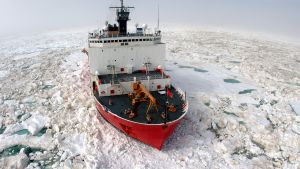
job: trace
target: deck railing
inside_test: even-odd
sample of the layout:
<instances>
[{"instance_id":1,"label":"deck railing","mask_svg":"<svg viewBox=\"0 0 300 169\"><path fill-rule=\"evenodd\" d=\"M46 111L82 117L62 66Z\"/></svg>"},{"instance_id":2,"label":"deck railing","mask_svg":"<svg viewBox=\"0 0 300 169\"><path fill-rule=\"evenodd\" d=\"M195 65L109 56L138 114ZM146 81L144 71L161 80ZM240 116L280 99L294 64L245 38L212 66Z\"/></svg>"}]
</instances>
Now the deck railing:
<instances>
[{"instance_id":1,"label":"deck railing","mask_svg":"<svg viewBox=\"0 0 300 169\"><path fill-rule=\"evenodd\" d=\"M110 38L117 38L132 37L160 37L160 34L144 34L130 33L131 34L123 35L99 35L93 36L89 35L89 38L101 39Z\"/></svg>"}]
</instances>

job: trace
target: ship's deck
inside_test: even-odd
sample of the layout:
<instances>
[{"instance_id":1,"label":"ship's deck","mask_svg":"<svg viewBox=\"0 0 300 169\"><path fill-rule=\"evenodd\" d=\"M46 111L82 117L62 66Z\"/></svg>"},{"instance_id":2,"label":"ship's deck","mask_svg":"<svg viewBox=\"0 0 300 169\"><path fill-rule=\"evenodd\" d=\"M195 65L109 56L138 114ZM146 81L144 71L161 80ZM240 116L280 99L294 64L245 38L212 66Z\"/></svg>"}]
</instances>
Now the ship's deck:
<instances>
[{"instance_id":1,"label":"ship's deck","mask_svg":"<svg viewBox=\"0 0 300 169\"><path fill-rule=\"evenodd\" d=\"M125 82L134 81L134 77L136 77L136 80L139 81L143 80L147 80L147 76L149 76L151 80L152 79L161 79L166 78L165 74L164 77L163 77L160 72L154 71L149 71L148 75L146 75L146 77L144 72L135 72L131 74L119 74L115 75L114 79L114 83L117 84L119 84L121 82ZM98 79L101 79L101 83L103 84L107 84L111 83L113 74L112 76L111 74L109 75L102 75L98 76Z\"/></svg>"},{"instance_id":2,"label":"ship's deck","mask_svg":"<svg viewBox=\"0 0 300 169\"><path fill-rule=\"evenodd\" d=\"M130 121L146 124L149 122L146 119L146 113L148 105L148 103L143 103L139 106L138 110L138 114L135 118L131 119L125 114L124 113L125 110L132 109L131 102L130 98L126 95L115 96L99 97L97 93L95 93L95 96L98 101L107 108L113 113L122 118L126 119ZM175 106L176 110L176 112L168 112L167 115L167 119L163 119L161 116L161 113L165 112L165 105L167 97L166 94L161 94L156 91L157 92L151 92L151 93L162 106L158 108L158 112L157 112L153 109L149 113L152 119L151 123L149 124L160 124L169 122L174 121L178 119L185 113L183 110L183 106L185 103L184 101L178 92L172 86L171 92L174 96L172 98L168 97L168 99L169 103ZM111 107L109 104L109 99L111 99L112 103Z\"/></svg>"}]
</instances>

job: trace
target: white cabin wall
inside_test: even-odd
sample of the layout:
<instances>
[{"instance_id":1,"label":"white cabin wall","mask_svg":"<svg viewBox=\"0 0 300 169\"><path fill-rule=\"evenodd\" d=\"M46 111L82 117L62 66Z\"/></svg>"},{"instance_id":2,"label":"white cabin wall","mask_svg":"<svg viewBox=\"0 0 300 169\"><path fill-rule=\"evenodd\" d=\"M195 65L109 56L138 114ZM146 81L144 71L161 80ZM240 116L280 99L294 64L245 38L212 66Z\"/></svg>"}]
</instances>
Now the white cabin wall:
<instances>
[{"instance_id":1,"label":"white cabin wall","mask_svg":"<svg viewBox=\"0 0 300 169\"><path fill-rule=\"evenodd\" d=\"M147 45L125 46L108 47L98 48L100 47L93 48L89 48L89 55L90 69L92 74L95 74L96 70L100 75L105 74L112 74L107 68L108 65L115 65L117 74L120 73L127 73L127 66L133 66L133 71L140 70L145 66L142 65L146 62L150 61L152 70L159 66L164 67L163 63L165 58L165 44L161 43L159 44ZM119 70L124 67L125 71L123 72Z\"/></svg>"}]
</instances>

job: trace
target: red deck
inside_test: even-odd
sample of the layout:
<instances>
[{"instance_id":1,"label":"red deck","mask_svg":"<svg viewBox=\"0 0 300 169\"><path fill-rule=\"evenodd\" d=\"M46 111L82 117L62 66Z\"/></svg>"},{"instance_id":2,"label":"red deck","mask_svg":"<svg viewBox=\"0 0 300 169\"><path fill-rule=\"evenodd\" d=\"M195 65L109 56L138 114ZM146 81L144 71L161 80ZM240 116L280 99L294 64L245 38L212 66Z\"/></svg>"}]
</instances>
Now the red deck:
<instances>
[{"instance_id":1,"label":"red deck","mask_svg":"<svg viewBox=\"0 0 300 169\"><path fill-rule=\"evenodd\" d=\"M180 118L178 120L171 122L166 123L168 124L146 124L134 122L124 119L112 113L107 110L98 102L96 98L95 97L96 106L99 112L106 120L117 128L125 133L130 136L146 144L158 149L159 150L161 150L164 143L169 137L173 132L184 116L185 114Z\"/></svg>"}]
</instances>

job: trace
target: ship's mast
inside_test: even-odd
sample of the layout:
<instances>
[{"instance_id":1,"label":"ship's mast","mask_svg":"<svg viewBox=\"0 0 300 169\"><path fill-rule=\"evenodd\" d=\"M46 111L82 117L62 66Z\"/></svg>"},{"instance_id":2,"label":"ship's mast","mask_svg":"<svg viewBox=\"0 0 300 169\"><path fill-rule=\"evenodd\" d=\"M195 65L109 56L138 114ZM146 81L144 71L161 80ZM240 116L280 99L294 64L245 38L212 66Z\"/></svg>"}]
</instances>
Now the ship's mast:
<instances>
[{"instance_id":1,"label":"ship's mast","mask_svg":"<svg viewBox=\"0 0 300 169\"><path fill-rule=\"evenodd\" d=\"M125 7L124 4L123 0L121 0L121 6L119 7L111 7L109 8L117 9L116 12L117 16L117 20L119 24L119 29L120 35L126 35L127 33L127 23L130 19L129 20L130 10L131 8L135 8L133 7Z\"/></svg>"},{"instance_id":2,"label":"ship's mast","mask_svg":"<svg viewBox=\"0 0 300 169\"><path fill-rule=\"evenodd\" d=\"M160 9L158 4L158 17L157 28L159 32L160 26Z\"/></svg>"},{"instance_id":3,"label":"ship's mast","mask_svg":"<svg viewBox=\"0 0 300 169\"><path fill-rule=\"evenodd\" d=\"M124 6L123 0L121 0L121 7L125 7Z\"/></svg>"}]
</instances>

